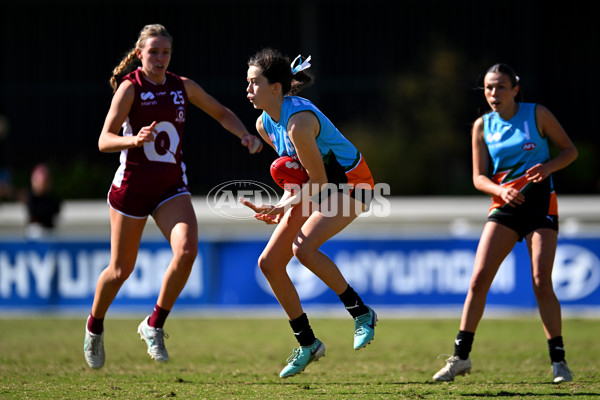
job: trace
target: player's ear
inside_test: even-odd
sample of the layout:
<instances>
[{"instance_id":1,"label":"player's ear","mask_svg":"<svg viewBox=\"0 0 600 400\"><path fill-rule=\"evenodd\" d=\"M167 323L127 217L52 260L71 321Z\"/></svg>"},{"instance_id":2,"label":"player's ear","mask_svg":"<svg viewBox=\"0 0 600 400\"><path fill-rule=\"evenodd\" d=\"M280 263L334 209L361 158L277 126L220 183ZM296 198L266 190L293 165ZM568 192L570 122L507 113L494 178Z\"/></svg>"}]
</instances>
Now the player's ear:
<instances>
[{"instance_id":1,"label":"player's ear","mask_svg":"<svg viewBox=\"0 0 600 400\"><path fill-rule=\"evenodd\" d=\"M274 95L283 94L282 91L282 87L281 83L277 82L273 84L273 93Z\"/></svg>"}]
</instances>

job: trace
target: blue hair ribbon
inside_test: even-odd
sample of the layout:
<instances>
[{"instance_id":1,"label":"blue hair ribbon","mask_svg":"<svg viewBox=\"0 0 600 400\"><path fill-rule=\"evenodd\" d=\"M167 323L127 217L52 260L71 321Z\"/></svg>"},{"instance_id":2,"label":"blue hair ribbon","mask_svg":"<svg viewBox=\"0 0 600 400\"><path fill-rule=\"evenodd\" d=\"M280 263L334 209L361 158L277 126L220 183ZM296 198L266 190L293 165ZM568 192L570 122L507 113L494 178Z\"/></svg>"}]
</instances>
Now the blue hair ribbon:
<instances>
[{"instance_id":1,"label":"blue hair ribbon","mask_svg":"<svg viewBox=\"0 0 600 400\"><path fill-rule=\"evenodd\" d=\"M293 61L290 66L291 66L291 71L293 75L303 70L307 69L312 65L308 62L312 59L310 55L304 60L303 61L301 55L298 55ZM294 67L294 66L299 59L298 65Z\"/></svg>"}]
</instances>

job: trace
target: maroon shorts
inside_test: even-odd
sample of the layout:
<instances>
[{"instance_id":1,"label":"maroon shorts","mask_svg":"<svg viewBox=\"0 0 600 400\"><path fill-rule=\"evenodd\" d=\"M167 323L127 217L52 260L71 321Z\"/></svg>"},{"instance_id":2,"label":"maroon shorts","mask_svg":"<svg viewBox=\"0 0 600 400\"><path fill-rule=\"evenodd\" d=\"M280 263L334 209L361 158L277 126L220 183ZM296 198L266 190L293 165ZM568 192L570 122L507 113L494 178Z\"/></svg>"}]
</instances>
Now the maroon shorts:
<instances>
[{"instance_id":1,"label":"maroon shorts","mask_svg":"<svg viewBox=\"0 0 600 400\"><path fill-rule=\"evenodd\" d=\"M108 203L111 208L124 215L135 218L144 218L153 214L156 209L164 202L174 197L181 195L190 195L188 185L180 184L168 187L161 191L148 192L144 191L133 190L129 188L118 187L112 184L108 194Z\"/></svg>"}]
</instances>

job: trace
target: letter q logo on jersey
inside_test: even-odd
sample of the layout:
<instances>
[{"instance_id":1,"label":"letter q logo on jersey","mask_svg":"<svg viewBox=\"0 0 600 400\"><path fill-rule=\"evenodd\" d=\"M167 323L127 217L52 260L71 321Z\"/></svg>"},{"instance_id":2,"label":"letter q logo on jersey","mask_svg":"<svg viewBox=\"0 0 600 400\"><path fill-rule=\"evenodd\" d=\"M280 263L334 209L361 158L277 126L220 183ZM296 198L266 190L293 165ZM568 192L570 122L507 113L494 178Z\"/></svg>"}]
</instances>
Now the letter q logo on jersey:
<instances>
[{"instance_id":1,"label":"letter q logo on jersey","mask_svg":"<svg viewBox=\"0 0 600 400\"><path fill-rule=\"evenodd\" d=\"M572 301L582 299L596 291L600 286L600 261L596 255L585 247L574 245L559 245L557 249L552 277L555 291L558 298L562 301Z\"/></svg>"}]
</instances>

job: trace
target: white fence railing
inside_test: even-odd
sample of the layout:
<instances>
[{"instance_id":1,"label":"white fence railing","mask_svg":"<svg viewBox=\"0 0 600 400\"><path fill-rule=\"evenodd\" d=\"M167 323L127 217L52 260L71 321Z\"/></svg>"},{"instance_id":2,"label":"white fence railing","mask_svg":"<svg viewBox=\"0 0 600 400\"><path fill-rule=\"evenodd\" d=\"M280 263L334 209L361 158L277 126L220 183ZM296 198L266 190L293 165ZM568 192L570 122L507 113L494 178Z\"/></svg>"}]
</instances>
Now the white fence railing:
<instances>
[{"instance_id":1,"label":"white fence railing","mask_svg":"<svg viewBox=\"0 0 600 400\"><path fill-rule=\"evenodd\" d=\"M339 235L345 238L354 237L383 237L463 236L470 237L479 235L486 217L490 199L484 196L466 197L391 197L386 199L387 203L380 203L376 212L372 212L360 217ZM200 237L231 238L268 236L273 228L251 218L252 211L242 206L228 210L229 217L225 217L209 207L205 197L193 197L193 204L197 214ZM63 202L54 236L65 237L83 236L88 237L109 236L109 217L106 202L102 200L70 200ZM600 236L600 196L559 196L560 232L566 236ZM22 203L1 203L0 208L0 237L23 237L27 228L27 211ZM146 228L145 235L161 235L151 217Z\"/></svg>"}]
</instances>

